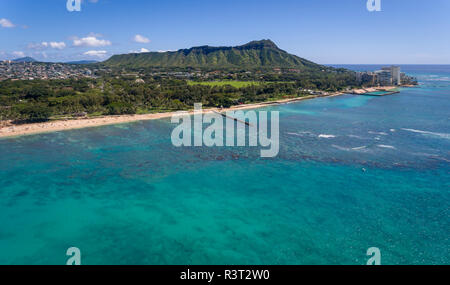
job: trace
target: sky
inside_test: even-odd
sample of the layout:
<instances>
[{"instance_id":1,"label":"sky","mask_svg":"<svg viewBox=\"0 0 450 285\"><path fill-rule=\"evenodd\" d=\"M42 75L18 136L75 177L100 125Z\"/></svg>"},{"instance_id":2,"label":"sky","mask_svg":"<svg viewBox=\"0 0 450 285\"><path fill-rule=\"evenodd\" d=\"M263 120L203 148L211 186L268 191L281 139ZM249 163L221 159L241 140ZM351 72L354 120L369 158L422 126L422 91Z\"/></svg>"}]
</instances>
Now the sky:
<instances>
[{"instance_id":1,"label":"sky","mask_svg":"<svg viewBox=\"0 0 450 285\"><path fill-rule=\"evenodd\" d=\"M44 61L104 60L115 54L136 52L176 50L200 45L223 46L232 46L244 44L252 40L271 39L283 50L321 64L450 64L450 0L372 0L381 2L381 11L370 12L367 8L367 0L81 0L81 11L67 11L67 0L0 0L0 60L29 56Z\"/></svg>"}]
</instances>

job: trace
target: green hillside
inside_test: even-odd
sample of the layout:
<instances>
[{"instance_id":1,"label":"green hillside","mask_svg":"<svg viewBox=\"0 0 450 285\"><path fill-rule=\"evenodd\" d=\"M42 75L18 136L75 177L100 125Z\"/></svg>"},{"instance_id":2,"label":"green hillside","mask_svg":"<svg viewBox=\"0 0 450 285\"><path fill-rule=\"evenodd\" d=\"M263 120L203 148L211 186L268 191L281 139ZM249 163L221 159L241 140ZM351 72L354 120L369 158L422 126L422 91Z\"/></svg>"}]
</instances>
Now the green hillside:
<instances>
[{"instance_id":1,"label":"green hillside","mask_svg":"<svg viewBox=\"0 0 450 285\"><path fill-rule=\"evenodd\" d=\"M173 52L156 52L116 55L104 62L105 65L113 67L144 68L152 67L169 68L185 68L189 67L196 68L212 69L217 68L246 68L250 69L259 68L290 68L303 70L304 69L318 69L323 67L305 59L290 54L280 49L271 40L263 40L261 41L254 41L241 46L231 47L213 47L207 46L195 47L188 49L184 49Z\"/></svg>"}]
</instances>

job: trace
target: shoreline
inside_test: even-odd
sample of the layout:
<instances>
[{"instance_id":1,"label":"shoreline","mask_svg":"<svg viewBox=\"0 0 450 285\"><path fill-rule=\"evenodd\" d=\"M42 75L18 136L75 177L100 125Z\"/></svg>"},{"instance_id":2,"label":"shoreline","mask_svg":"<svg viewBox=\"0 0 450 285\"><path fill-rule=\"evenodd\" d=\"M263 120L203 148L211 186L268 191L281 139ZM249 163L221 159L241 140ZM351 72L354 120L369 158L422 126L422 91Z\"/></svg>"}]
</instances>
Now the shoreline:
<instances>
[{"instance_id":1,"label":"shoreline","mask_svg":"<svg viewBox=\"0 0 450 285\"><path fill-rule=\"evenodd\" d=\"M408 88L413 86L411 85L401 85L399 86L392 86L374 87L365 88L355 89L351 90L350 94L361 95L368 93L380 91L391 91L400 88Z\"/></svg>"},{"instance_id":2,"label":"shoreline","mask_svg":"<svg viewBox=\"0 0 450 285\"><path fill-rule=\"evenodd\" d=\"M152 114L132 115L106 116L91 118L87 118L60 120L38 123L34 123L19 125L15 125L8 121L0 122L0 138L14 137L56 132L102 126L129 123L139 121L155 120L159 119L168 118L177 113L178 111L173 112L157 113ZM362 94L355 92L366 89L357 89L346 92L340 92L327 95L313 95L301 97L256 103L242 105L238 105L223 109L217 108L209 108L203 110L203 114L216 111L222 112L239 110L256 109L276 105L284 104L317 98L332 97L348 94ZM400 86L392 87L383 87L383 89L393 88L397 88ZM193 114L192 109L188 114ZM3 127L1 123L5 125Z\"/></svg>"},{"instance_id":3,"label":"shoreline","mask_svg":"<svg viewBox=\"0 0 450 285\"><path fill-rule=\"evenodd\" d=\"M94 118L85 118L65 120L60 120L37 123L32 123L20 125L14 125L7 121L6 126L0 127L0 138L14 137L32 135L36 134L56 132L70 130L111 125L129 123L139 121L155 120L159 119L168 118L177 113L178 111L173 112L157 113L152 114L132 115L106 116ZM221 108L213 108L203 109L203 114L215 111L223 112L230 111L252 109L256 109L271 106L312 99L320 97L331 97L346 94L348 93L339 93L325 96L316 95L271 101L233 106L229 108L219 109ZM188 114L194 114L192 110Z\"/></svg>"}]
</instances>

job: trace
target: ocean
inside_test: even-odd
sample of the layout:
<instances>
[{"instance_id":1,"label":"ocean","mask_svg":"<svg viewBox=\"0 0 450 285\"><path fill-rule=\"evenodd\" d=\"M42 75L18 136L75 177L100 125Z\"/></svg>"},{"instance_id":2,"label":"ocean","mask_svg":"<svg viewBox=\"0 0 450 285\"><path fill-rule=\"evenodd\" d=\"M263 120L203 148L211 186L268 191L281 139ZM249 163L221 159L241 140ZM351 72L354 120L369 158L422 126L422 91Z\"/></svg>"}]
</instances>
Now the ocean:
<instances>
[{"instance_id":1,"label":"ocean","mask_svg":"<svg viewBox=\"0 0 450 285\"><path fill-rule=\"evenodd\" d=\"M402 71L417 77L420 83L419 88L403 88L399 94L381 97L350 95L316 99L261 109L280 112L280 152L276 158L260 158L259 148L172 147L170 136L175 126L167 119L0 139L0 264L66 264L68 247L79 247L84 264L210 265L345 264L363 265L368 261L367 249L375 246L381 250L381 264L450 264L450 65L424 66L402 65ZM347 66L355 70L374 70L379 66Z\"/></svg>"}]
</instances>

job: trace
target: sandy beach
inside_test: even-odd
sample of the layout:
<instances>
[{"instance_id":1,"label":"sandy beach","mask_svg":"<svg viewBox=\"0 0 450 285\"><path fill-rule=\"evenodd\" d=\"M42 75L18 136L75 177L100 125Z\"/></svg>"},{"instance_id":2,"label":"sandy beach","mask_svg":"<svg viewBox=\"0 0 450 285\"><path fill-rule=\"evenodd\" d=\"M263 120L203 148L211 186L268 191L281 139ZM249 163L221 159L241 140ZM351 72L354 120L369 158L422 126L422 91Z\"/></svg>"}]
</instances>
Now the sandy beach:
<instances>
[{"instance_id":1,"label":"sandy beach","mask_svg":"<svg viewBox=\"0 0 450 285\"><path fill-rule=\"evenodd\" d=\"M160 113L135 115L106 116L91 118L84 118L61 120L51 121L39 123L26 124L18 125L14 124L10 121L0 121L0 138L28 135L41 133L54 132L100 126L127 123L137 121L154 120L156 119L169 118L177 112L166 112L164 113ZM331 97L346 94L363 94L371 92L381 91L387 90L387 91L401 87L411 87L409 86L385 86L383 87L376 87L361 89L356 89L346 92L335 93L328 95L313 95L301 97L258 103L233 106L233 107L221 109L215 108L203 109L203 113L207 113L215 111L224 112L231 110L239 110L263 108L272 105L283 104L322 97ZM193 115L193 110L189 112Z\"/></svg>"},{"instance_id":2,"label":"sandy beach","mask_svg":"<svg viewBox=\"0 0 450 285\"><path fill-rule=\"evenodd\" d=\"M392 90L400 87L398 86L385 86L381 87L375 87L360 89L355 89L350 93L357 94L362 94L374 92L381 91L387 91ZM406 86L401 86L404 87L408 87Z\"/></svg>"},{"instance_id":3,"label":"sandy beach","mask_svg":"<svg viewBox=\"0 0 450 285\"><path fill-rule=\"evenodd\" d=\"M154 120L156 119L169 118L177 112L167 112L165 113L146 114L138 115L103 116L102 117L88 118L84 118L65 120L51 121L39 123L16 125L11 123L11 121L0 121L0 138L28 135L41 133L54 132L100 126L127 123L137 121ZM314 95L289 99L242 105L235 106L225 109L211 108L207 109L203 109L203 113L207 113L215 111L224 112L231 110L239 110L263 108L271 105L282 104L311 99L319 97L329 97L341 95L347 93L336 93L326 96ZM189 112L193 115L193 110Z\"/></svg>"}]
</instances>

